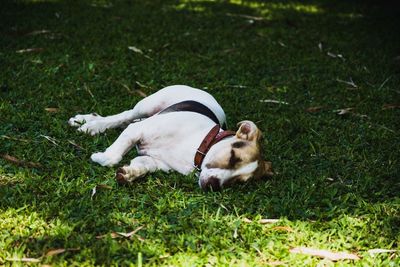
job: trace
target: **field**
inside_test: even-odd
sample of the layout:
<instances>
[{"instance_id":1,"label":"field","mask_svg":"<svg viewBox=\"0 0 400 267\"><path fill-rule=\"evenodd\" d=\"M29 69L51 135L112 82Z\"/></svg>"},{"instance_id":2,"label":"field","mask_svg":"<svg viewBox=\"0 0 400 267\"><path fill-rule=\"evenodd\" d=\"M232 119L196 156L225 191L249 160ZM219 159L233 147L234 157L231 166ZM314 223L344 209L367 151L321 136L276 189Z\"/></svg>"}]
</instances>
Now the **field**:
<instances>
[{"instance_id":1,"label":"field","mask_svg":"<svg viewBox=\"0 0 400 267\"><path fill-rule=\"evenodd\" d=\"M400 266L400 56L400 9L389 3L381 4L377 1L356 1L166 0L119 1L99 0L66 1L48 0L4 0L0 10L0 266L69 266L325 266ZM89 161L91 153L103 150L115 140L121 130L112 130L94 137L80 133L68 126L67 120L78 113L114 114L130 108L145 95L171 84L184 84L207 90L221 103L227 113L229 129L235 130L236 122L246 119L256 122L264 136L262 143L264 157L272 162L275 175L268 180L230 187L221 192L203 192L198 186L196 176L157 172L126 187L118 186L114 179L116 168L101 167ZM345 252L358 259L340 259L335 262L326 258L294 252L303 248ZM133 150L120 164L128 163L135 154ZM373 253L372 249L391 250Z\"/></svg>"}]
</instances>

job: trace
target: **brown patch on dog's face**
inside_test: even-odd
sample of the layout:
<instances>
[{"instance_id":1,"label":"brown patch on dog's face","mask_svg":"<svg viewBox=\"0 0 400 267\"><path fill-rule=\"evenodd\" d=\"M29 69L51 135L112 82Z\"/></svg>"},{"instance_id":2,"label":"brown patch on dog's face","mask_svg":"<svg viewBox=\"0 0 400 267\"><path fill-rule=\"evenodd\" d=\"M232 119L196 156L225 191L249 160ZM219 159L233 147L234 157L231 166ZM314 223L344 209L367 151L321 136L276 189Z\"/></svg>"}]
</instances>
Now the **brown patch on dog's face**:
<instances>
[{"instance_id":1,"label":"brown patch on dog's face","mask_svg":"<svg viewBox=\"0 0 400 267\"><path fill-rule=\"evenodd\" d=\"M244 121L238 124L239 128L234 137L223 141L215 145L215 149L211 149L205 159L203 168L208 170L200 174L200 178L205 181L200 181L200 185L207 184L206 180L210 179L207 175L208 172L218 174L213 174L213 184L216 184L216 178L220 183L221 187L225 185L232 184L238 181L244 182L251 178L259 179L263 177L272 175L271 163L264 161L261 157L259 141L262 135L260 131L252 121ZM245 172L249 169L245 166L251 166L256 166L256 169L251 169L251 173ZM240 173L242 169L244 173ZM228 176L232 173L232 177Z\"/></svg>"}]
</instances>

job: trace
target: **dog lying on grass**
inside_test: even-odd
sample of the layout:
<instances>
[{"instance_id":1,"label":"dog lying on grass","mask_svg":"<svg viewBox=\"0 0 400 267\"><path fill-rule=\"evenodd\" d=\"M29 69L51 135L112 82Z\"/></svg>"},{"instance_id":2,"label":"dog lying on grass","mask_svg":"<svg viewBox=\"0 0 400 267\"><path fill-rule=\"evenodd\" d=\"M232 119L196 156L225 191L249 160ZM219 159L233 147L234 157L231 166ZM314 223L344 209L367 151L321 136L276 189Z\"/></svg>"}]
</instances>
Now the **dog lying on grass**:
<instances>
[{"instance_id":1,"label":"dog lying on grass","mask_svg":"<svg viewBox=\"0 0 400 267\"><path fill-rule=\"evenodd\" d=\"M92 154L91 159L103 166L113 166L119 163L124 155L135 145L139 156L135 157L129 164L118 169L116 175L117 181L121 184L130 183L136 179L156 170L168 171L173 170L186 175L197 169L199 173L199 185L204 190L211 189L215 191L235 182L244 182L252 178L258 179L263 177L272 175L271 163L263 160L261 154L259 141L262 133L252 121L243 121L238 123L238 128L237 132L225 131L226 117L224 111L215 99L209 94L201 90L181 85L174 85L162 89L138 102L132 109L113 116L102 117L97 114L77 115L68 121L71 126L79 127L78 130L93 135L101 133L108 129L118 127L129 124L113 144L104 151Z\"/></svg>"}]
</instances>

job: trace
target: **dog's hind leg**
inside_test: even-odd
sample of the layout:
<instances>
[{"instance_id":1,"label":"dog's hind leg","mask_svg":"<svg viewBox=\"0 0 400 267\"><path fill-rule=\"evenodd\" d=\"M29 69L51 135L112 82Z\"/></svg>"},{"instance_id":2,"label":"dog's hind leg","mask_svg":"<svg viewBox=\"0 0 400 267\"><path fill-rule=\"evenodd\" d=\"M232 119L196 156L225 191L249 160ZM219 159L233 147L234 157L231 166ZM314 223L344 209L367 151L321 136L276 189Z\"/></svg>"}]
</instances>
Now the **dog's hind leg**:
<instances>
[{"instance_id":1,"label":"dog's hind leg","mask_svg":"<svg viewBox=\"0 0 400 267\"><path fill-rule=\"evenodd\" d=\"M79 131L93 135L104 132L106 130L111 128L115 128L129 124L136 119L144 118L148 117L147 113L144 113L139 109L135 107L131 110L125 111L121 113L114 115L103 117L97 114L77 115L69 119L69 125L74 126L79 126L78 131Z\"/></svg>"},{"instance_id":2,"label":"dog's hind leg","mask_svg":"<svg viewBox=\"0 0 400 267\"><path fill-rule=\"evenodd\" d=\"M145 176L147 173L156 171L157 170L169 171L170 169L166 164L159 160L153 158L149 156L140 156L133 159L130 163L130 165L119 168L116 173L116 179L119 184L125 184L131 182L136 179Z\"/></svg>"},{"instance_id":3,"label":"dog's hind leg","mask_svg":"<svg viewBox=\"0 0 400 267\"><path fill-rule=\"evenodd\" d=\"M159 94L156 93L143 99L136 104L134 108L115 115L107 116L103 117L95 113L83 115L78 114L74 117L70 118L68 122L70 126L80 127L77 129L79 131L93 135L104 132L106 129L121 127L131 123L138 119L141 119L149 117L155 114L170 104L162 100Z\"/></svg>"}]
</instances>

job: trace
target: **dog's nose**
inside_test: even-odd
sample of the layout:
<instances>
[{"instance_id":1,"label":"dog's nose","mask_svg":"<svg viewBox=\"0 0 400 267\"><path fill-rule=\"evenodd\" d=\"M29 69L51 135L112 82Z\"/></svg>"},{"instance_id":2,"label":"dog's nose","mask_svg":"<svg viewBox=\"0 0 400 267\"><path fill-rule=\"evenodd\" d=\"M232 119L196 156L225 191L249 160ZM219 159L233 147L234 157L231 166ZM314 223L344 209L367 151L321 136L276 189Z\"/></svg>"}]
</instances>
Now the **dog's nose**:
<instances>
[{"instance_id":1,"label":"dog's nose","mask_svg":"<svg viewBox=\"0 0 400 267\"><path fill-rule=\"evenodd\" d=\"M208 179L202 180L200 181L200 185L203 190L206 191L210 190L215 191L220 191L222 188L220 184L220 182L218 178L214 177L209 177Z\"/></svg>"}]
</instances>

